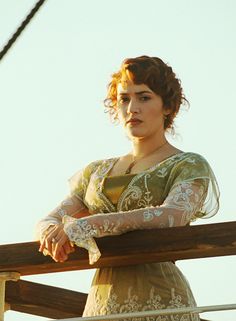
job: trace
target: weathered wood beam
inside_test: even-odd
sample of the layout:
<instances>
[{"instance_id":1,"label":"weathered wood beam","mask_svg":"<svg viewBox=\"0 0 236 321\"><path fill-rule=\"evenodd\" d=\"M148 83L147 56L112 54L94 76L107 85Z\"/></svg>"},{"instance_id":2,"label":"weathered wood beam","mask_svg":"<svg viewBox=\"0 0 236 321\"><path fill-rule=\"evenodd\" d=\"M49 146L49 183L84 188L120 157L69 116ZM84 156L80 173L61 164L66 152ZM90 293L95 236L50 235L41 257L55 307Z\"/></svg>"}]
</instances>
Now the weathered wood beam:
<instances>
[{"instance_id":1,"label":"weathered wood beam","mask_svg":"<svg viewBox=\"0 0 236 321\"><path fill-rule=\"evenodd\" d=\"M40 274L45 273L74 270L89 269L97 267L129 265L151 262L172 261L176 260L231 255L236 255L236 221L231 222L201 225L160 229L150 230L146 230L130 232L120 236L107 237L96 240L102 254L101 258L93 266L89 265L87 251L79 248L70 256L69 260L63 263L55 263L50 257L46 257L38 252L38 242L34 242L4 245L0 245L0 271L16 271L23 275Z\"/></svg>"},{"instance_id":2,"label":"weathered wood beam","mask_svg":"<svg viewBox=\"0 0 236 321\"><path fill-rule=\"evenodd\" d=\"M55 287L45 285L27 281L20 280L16 282L10 281L6 282L6 293L5 298L6 302L10 305L10 310L41 316L49 318L58 319L78 317L82 316L82 315L87 297L87 294Z\"/></svg>"}]
</instances>

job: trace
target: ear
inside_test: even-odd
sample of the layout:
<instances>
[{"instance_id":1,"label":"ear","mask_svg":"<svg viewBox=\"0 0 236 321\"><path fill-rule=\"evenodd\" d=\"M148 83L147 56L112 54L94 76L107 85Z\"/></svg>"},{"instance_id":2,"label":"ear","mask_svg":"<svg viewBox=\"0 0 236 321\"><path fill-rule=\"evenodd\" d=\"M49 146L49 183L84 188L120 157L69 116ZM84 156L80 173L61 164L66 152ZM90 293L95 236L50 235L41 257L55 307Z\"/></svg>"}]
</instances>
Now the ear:
<instances>
[{"instance_id":1,"label":"ear","mask_svg":"<svg viewBox=\"0 0 236 321\"><path fill-rule=\"evenodd\" d=\"M165 107L164 105L163 110L163 115L166 116L170 114L171 114L171 108Z\"/></svg>"}]
</instances>

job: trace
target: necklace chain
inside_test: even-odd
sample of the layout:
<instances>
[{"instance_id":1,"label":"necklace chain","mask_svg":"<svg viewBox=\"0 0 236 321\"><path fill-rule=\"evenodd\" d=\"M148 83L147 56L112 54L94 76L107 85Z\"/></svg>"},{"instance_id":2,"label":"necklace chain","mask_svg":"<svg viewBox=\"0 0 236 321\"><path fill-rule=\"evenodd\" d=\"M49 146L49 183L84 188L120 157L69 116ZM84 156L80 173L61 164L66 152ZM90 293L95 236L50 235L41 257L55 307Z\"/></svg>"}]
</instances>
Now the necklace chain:
<instances>
[{"instance_id":1,"label":"necklace chain","mask_svg":"<svg viewBox=\"0 0 236 321\"><path fill-rule=\"evenodd\" d=\"M125 172L125 174L130 174L132 169L136 164L139 161L153 154L159 150L165 145L168 143L166 140L166 142L153 151L149 153L138 159L135 159L133 155L133 160L129 165Z\"/></svg>"}]
</instances>

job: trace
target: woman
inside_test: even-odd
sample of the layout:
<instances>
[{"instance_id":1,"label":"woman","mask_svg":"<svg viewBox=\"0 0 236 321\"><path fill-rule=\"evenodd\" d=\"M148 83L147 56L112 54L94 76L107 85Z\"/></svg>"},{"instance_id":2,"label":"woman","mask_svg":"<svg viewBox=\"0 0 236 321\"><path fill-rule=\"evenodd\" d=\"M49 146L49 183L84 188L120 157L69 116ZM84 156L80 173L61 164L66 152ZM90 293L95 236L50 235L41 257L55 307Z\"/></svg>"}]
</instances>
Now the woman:
<instances>
[{"instance_id":1,"label":"woman","mask_svg":"<svg viewBox=\"0 0 236 321\"><path fill-rule=\"evenodd\" d=\"M124 60L119 71L112 75L105 104L113 118L121 123L132 144L132 152L120 157L96 161L90 164L86 168L74 175L70 181L71 193L55 210L39 223L38 229L41 245L39 250L50 255L56 261L64 262L73 250L73 244L86 248L89 252L90 264L99 259L100 253L95 240L98 237L121 234L133 230L180 226L186 225L197 218L215 215L218 209L218 189L214 175L207 161L201 155L190 152L184 152L171 145L167 140L165 135L166 131L172 129L174 120L182 103L186 102L181 85L171 67L158 58L145 56ZM191 306L195 306L195 302L187 281L173 262L164 262L122 267L97 269L83 315L88 316ZM166 321L170 320L187 321L196 321L200 318L195 314L176 315L149 317L144 320Z\"/></svg>"}]
</instances>

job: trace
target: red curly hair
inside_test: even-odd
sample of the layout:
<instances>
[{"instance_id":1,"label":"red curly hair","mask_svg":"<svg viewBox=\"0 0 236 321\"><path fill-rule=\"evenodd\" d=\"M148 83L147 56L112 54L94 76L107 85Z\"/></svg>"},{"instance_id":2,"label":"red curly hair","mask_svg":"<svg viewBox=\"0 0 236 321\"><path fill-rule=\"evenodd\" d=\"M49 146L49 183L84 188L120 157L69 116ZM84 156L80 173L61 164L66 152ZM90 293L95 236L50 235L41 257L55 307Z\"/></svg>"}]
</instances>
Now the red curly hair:
<instances>
[{"instance_id":1,"label":"red curly hair","mask_svg":"<svg viewBox=\"0 0 236 321\"><path fill-rule=\"evenodd\" d=\"M105 108L109 113L114 121L117 119L117 88L118 84L131 79L136 84L145 84L154 92L162 98L164 107L169 112L164 121L164 129L173 128L173 121L179 110L181 105L188 102L184 95L180 80L176 76L171 67L166 64L158 57L141 56L134 58L129 58L124 60L119 71L112 74L112 79L108 86L107 96L104 101Z\"/></svg>"}]
</instances>

